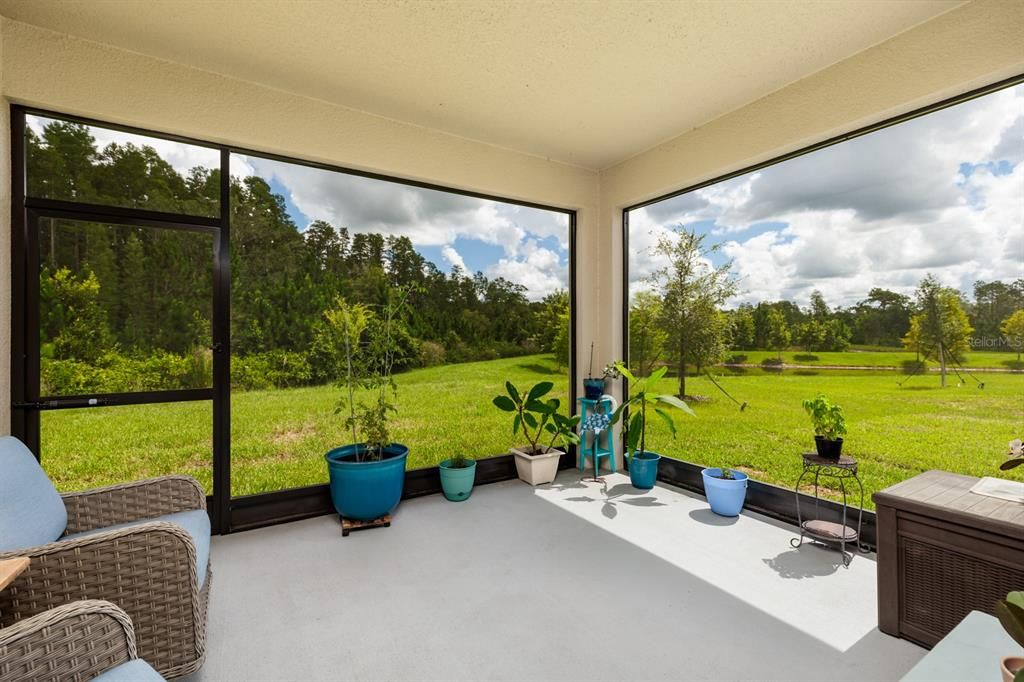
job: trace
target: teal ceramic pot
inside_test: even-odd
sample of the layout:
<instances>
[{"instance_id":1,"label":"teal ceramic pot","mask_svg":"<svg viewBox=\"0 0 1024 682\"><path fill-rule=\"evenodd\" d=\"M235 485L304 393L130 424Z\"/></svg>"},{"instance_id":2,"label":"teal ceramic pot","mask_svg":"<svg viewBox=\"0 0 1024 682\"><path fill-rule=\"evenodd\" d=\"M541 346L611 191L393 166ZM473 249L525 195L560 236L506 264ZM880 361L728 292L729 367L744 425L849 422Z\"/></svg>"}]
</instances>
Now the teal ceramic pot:
<instances>
[{"instance_id":1,"label":"teal ceramic pot","mask_svg":"<svg viewBox=\"0 0 1024 682\"><path fill-rule=\"evenodd\" d=\"M463 501L469 498L472 492L475 480L476 461L469 459L468 466L460 467L452 466L453 460L445 460L439 464L439 470L443 493L447 499L454 502Z\"/></svg>"},{"instance_id":2,"label":"teal ceramic pot","mask_svg":"<svg viewBox=\"0 0 1024 682\"><path fill-rule=\"evenodd\" d=\"M631 483L635 488L643 490L649 490L653 488L657 479L658 467L661 455L657 453L648 451L643 452L637 451L630 459L628 465Z\"/></svg>"},{"instance_id":3,"label":"teal ceramic pot","mask_svg":"<svg viewBox=\"0 0 1024 682\"><path fill-rule=\"evenodd\" d=\"M365 444L349 445L333 449L325 455L329 470L332 501L337 511L342 517L358 520L375 520L391 512L399 503L403 490L406 461L409 450L406 446L395 443L384 448L381 459L357 461L357 456L366 452Z\"/></svg>"}]
</instances>

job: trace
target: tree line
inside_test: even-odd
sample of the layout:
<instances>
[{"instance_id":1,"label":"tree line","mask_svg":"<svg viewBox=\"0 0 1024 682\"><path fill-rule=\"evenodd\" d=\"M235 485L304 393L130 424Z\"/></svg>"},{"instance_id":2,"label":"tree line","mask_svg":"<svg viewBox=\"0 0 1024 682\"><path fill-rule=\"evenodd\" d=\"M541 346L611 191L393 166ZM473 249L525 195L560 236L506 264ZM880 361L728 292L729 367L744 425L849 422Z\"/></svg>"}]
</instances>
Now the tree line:
<instances>
[{"instance_id":1,"label":"tree line","mask_svg":"<svg viewBox=\"0 0 1024 682\"><path fill-rule=\"evenodd\" d=\"M943 384L947 362L962 363L966 350L1014 350L1019 358L1024 346L1024 278L1011 281L975 282L972 300L956 289L942 286L934 276L926 275L912 296L882 288L871 288L866 298L848 307L830 307L820 290L812 292L808 306L804 308L789 300L767 301L726 309L727 302L738 293L739 283L731 271L732 263L713 266L720 245L707 245L705 236L681 226L670 236L663 236L652 250L668 264L648 276L643 289L631 297L629 321L630 365L645 376L658 364L667 364L675 368L679 383L678 394L685 397L687 370L700 374L707 368L724 362L734 351L755 350L776 351L780 363L782 351L793 348L811 352L844 351L854 345L879 348L908 349L920 358L941 364Z\"/></svg>"},{"instance_id":2,"label":"tree line","mask_svg":"<svg viewBox=\"0 0 1024 682\"><path fill-rule=\"evenodd\" d=\"M289 215L284 200L261 176L233 177L230 184L231 343L234 384L254 388L328 382L335 376L329 313L344 301L378 307L398 288L410 289L409 312L401 322L403 368L553 351L564 364L568 355L568 295L564 290L532 302L524 285L455 268L448 274L418 253L408 237L354 231L317 219L302 232ZM208 232L127 226L44 218L39 221L40 307L44 389L54 393L173 388L209 385L215 236ZM219 215L220 169L196 167L183 176L150 146L113 143L99 148L87 125L51 120L38 132L27 130L27 189L31 196L206 216Z\"/></svg>"}]
</instances>

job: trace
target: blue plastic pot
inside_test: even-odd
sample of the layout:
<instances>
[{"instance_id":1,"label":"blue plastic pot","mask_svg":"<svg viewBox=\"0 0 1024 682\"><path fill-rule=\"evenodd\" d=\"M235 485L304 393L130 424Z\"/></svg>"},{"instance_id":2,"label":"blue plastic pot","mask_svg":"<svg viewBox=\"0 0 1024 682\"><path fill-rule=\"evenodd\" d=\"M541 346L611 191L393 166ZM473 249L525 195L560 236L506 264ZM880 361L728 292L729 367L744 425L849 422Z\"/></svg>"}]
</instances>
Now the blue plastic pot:
<instances>
[{"instance_id":1,"label":"blue plastic pot","mask_svg":"<svg viewBox=\"0 0 1024 682\"><path fill-rule=\"evenodd\" d=\"M355 444L332 449L325 456L329 468L331 497L335 508L342 517L360 520L374 520L391 512L399 503L403 490L406 461L409 448L400 444L392 444L384 448L381 459L357 461L357 456L367 452L365 444Z\"/></svg>"},{"instance_id":2,"label":"blue plastic pot","mask_svg":"<svg viewBox=\"0 0 1024 682\"><path fill-rule=\"evenodd\" d=\"M583 380L585 399L590 400L599 400L604 393L605 383L603 378L586 378Z\"/></svg>"},{"instance_id":3,"label":"blue plastic pot","mask_svg":"<svg viewBox=\"0 0 1024 682\"><path fill-rule=\"evenodd\" d=\"M642 452L638 451L630 458L628 466L631 483L635 488L643 490L649 490L653 488L657 478L659 462L661 458L660 454L654 452L646 451Z\"/></svg>"},{"instance_id":4,"label":"blue plastic pot","mask_svg":"<svg viewBox=\"0 0 1024 682\"><path fill-rule=\"evenodd\" d=\"M744 505L748 482L748 476L741 472L732 470L733 480L719 478L722 472L721 468L707 468L702 471L703 483L706 497L713 512L721 516L734 517L739 515Z\"/></svg>"},{"instance_id":5,"label":"blue plastic pot","mask_svg":"<svg viewBox=\"0 0 1024 682\"><path fill-rule=\"evenodd\" d=\"M468 466L460 467L452 467L453 460L445 460L439 464L439 470L443 493L448 500L456 502L468 499L472 492L475 480L476 461L469 459Z\"/></svg>"}]
</instances>

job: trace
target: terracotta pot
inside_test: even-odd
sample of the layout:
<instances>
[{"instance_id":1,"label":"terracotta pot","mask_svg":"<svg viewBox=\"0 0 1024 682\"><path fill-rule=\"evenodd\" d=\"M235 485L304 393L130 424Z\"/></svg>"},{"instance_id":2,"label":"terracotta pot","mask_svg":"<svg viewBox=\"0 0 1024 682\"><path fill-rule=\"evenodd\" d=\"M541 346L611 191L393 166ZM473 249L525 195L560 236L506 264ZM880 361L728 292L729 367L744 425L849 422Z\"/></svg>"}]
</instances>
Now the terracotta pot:
<instances>
[{"instance_id":1,"label":"terracotta pot","mask_svg":"<svg viewBox=\"0 0 1024 682\"><path fill-rule=\"evenodd\" d=\"M1001 669L1003 682L1013 682L1014 677L1017 672L1024 668L1024 657L1004 657L1002 661Z\"/></svg>"}]
</instances>

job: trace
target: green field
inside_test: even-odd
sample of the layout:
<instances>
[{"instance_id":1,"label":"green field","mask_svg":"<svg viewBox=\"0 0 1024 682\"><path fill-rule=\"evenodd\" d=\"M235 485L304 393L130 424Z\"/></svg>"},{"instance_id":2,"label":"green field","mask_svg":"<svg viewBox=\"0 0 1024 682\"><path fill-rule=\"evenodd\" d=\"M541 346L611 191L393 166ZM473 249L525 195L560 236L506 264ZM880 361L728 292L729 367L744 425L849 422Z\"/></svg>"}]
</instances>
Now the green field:
<instances>
[{"instance_id":1,"label":"green field","mask_svg":"<svg viewBox=\"0 0 1024 682\"><path fill-rule=\"evenodd\" d=\"M41 434L43 464L61 490L72 490L167 473L187 473L211 488L211 409L209 403L170 404L43 412ZM422 369L398 375L400 413L393 423L393 439L411 446L408 468L430 467L459 451L479 457L503 454L516 443L511 434L511 420L490 403L507 379L523 386L547 379L557 383L553 395L566 399L569 384L564 369L560 372L550 356L530 356ZM331 386L233 393L231 410L232 434L232 494L236 496L324 482L327 476L323 453L350 441L334 411L341 390Z\"/></svg>"},{"instance_id":2,"label":"green field","mask_svg":"<svg viewBox=\"0 0 1024 682\"><path fill-rule=\"evenodd\" d=\"M900 388L896 371L820 371L810 374L792 371L770 374L757 371L720 377L720 384L750 407L742 412L705 378L689 378L686 392L708 398L693 404L697 418L679 417L679 437L673 442L660 422L651 422L648 447L671 457L704 464L739 467L761 480L792 487L800 472L800 452L813 446L810 426L799 401L823 391L846 409L849 428L844 451L858 458L868 494L927 469L939 468L980 476L996 474L1009 441L1024 434L1024 374L987 374L983 391L969 383L940 389L938 375L915 377ZM42 433L44 465L63 491L173 472L188 473L211 486L210 406L207 402L43 412ZM514 443L507 417L490 404L507 377L521 386L545 379L554 380L561 396L567 395L567 381L549 356L534 356L416 370L398 376L400 413L394 424L394 438L410 446L409 468L432 466L458 450L479 457L503 453ZM330 386L235 393L232 405L232 492L241 495L325 482L323 452L348 440L333 412L338 390ZM673 391L675 379L665 379L664 391ZM1024 480L1021 468L1010 476Z\"/></svg>"}]
</instances>

